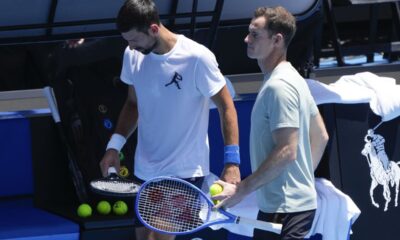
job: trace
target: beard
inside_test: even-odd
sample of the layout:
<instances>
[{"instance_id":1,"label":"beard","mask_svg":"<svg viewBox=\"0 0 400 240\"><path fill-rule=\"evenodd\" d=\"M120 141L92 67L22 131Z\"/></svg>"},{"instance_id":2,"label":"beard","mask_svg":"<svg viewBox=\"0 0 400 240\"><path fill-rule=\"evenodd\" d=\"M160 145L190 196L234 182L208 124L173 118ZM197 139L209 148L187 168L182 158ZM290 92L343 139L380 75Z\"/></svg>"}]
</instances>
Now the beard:
<instances>
[{"instance_id":1,"label":"beard","mask_svg":"<svg viewBox=\"0 0 400 240\"><path fill-rule=\"evenodd\" d=\"M141 48L135 49L141 52L142 54L147 55L151 52L158 46L158 42L157 39L154 39L154 42L150 47L146 48Z\"/></svg>"}]
</instances>

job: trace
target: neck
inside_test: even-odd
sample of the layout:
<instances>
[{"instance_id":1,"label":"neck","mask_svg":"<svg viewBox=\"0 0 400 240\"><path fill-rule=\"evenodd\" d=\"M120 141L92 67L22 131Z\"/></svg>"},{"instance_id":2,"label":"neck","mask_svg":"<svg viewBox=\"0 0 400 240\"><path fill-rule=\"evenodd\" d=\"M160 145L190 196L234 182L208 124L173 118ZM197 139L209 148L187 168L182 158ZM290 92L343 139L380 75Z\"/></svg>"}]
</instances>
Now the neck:
<instances>
[{"instance_id":1,"label":"neck","mask_svg":"<svg viewBox=\"0 0 400 240\"><path fill-rule=\"evenodd\" d=\"M167 53L172 50L172 49L175 45L177 41L177 35L174 33L170 31L161 24L159 30L159 34L157 47L153 50L154 53L159 54L163 54Z\"/></svg>"},{"instance_id":2,"label":"neck","mask_svg":"<svg viewBox=\"0 0 400 240\"><path fill-rule=\"evenodd\" d=\"M259 59L257 59L258 64L263 74L270 74L274 69L274 68L282 62L286 61L286 51L281 52L277 52L275 49L275 52L269 55L270 56L265 58Z\"/></svg>"}]
</instances>

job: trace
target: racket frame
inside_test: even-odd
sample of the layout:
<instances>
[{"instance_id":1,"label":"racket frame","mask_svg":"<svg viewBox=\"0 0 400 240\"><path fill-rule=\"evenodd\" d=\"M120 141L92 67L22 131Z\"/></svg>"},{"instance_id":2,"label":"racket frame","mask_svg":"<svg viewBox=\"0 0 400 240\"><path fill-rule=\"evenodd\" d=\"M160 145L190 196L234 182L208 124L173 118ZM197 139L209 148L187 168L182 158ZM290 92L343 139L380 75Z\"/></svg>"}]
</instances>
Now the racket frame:
<instances>
[{"instance_id":1,"label":"racket frame","mask_svg":"<svg viewBox=\"0 0 400 240\"><path fill-rule=\"evenodd\" d=\"M248 224L255 227L280 234L281 225L257 220L253 219L244 218L230 213L221 208L217 210L212 209L214 205L208 196L201 190L197 187L190 183L182 179L173 177L166 177L162 176L151 179L142 184L137 194L135 202L135 208L136 214L138 218L145 226L154 231L165 234L176 235L184 235L193 233L213 225L233 223L238 224L242 223L244 224ZM200 195L199 198L204 198L208 206L207 216L206 219L201 219L203 220L203 224L189 231L181 232L171 232L156 228L148 224L142 217L139 211L139 204L141 193L146 187L146 186L155 182L159 182L162 181L174 181L182 183L189 187L193 189ZM224 219L218 219L210 220L211 214L215 211L227 217Z\"/></svg>"},{"instance_id":2,"label":"racket frame","mask_svg":"<svg viewBox=\"0 0 400 240\"><path fill-rule=\"evenodd\" d=\"M75 191L79 202L83 203L88 201L88 194L86 190L86 186L84 181L83 176L78 164L77 159L68 141L61 122L61 118L59 112L55 95L52 87L48 86L43 88L43 92L48 102L51 113L59 134L61 141L65 148L68 161L69 171L70 169L72 181L75 188Z\"/></svg>"}]
</instances>

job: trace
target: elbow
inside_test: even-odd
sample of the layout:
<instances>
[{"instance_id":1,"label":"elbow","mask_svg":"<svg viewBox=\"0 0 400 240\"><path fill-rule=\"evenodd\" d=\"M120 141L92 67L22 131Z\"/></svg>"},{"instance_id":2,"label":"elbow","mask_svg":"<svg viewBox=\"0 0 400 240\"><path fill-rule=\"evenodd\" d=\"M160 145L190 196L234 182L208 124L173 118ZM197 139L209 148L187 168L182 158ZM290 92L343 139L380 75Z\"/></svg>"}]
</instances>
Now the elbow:
<instances>
[{"instance_id":1,"label":"elbow","mask_svg":"<svg viewBox=\"0 0 400 240\"><path fill-rule=\"evenodd\" d=\"M287 161L288 163L295 162L297 159L297 147L291 147L287 153Z\"/></svg>"},{"instance_id":2,"label":"elbow","mask_svg":"<svg viewBox=\"0 0 400 240\"><path fill-rule=\"evenodd\" d=\"M294 162L297 160L297 155L298 154L294 153L290 155L289 154L288 161L289 163Z\"/></svg>"},{"instance_id":3,"label":"elbow","mask_svg":"<svg viewBox=\"0 0 400 240\"><path fill-rule=\"evenodd\" d=\"M323 132L325 133L322 135L322 141L324 144L325 146L327 144L329 140L329 136L327 132Z\"/></svg>"},{"instance_id":4,"label":"elbow","mask_svg":"<svg viewBox=\"0 0 400 240\"><path fill-rule=\"evenodd\" d=\"M282 146L281 148L277 148L275 154L274 152L274 156L276 153L276 157L280 160L278 161L283 165L291 164L297 160L297 146L289 145L285 145L287 146Z\"/></svg>"}]
</instances>

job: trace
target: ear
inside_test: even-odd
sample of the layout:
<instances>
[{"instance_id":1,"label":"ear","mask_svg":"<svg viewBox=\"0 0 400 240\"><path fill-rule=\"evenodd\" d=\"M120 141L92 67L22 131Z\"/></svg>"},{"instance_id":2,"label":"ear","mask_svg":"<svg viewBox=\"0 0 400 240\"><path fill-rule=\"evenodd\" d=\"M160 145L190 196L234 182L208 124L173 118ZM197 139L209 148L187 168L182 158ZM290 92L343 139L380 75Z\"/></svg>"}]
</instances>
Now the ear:
<instances>
[{"instance_id":1,"label":"ear","mask_svg":"<svg viewBox=\"0 0 400 240\"><path fill-rule=\"evenodd\" d=\"M158 34L159 30L159 26L156 24L151 24L149 29L149 33L153 35L154 35Z\"/></svg>"},{"instance_id":2,"label":"ear","mask_svg":"<svg viewBox=\"0 0 400 240\"><path fill-rule=\"evenodd\" d=\"M278 33L274 35L274 44L280 44L278 45L283 44L284 46L284 38L282 34L280 33Z\"/></svg>"}]
</instances>

